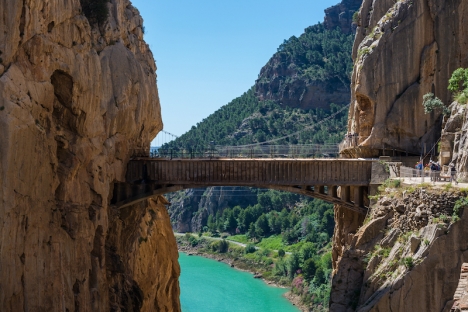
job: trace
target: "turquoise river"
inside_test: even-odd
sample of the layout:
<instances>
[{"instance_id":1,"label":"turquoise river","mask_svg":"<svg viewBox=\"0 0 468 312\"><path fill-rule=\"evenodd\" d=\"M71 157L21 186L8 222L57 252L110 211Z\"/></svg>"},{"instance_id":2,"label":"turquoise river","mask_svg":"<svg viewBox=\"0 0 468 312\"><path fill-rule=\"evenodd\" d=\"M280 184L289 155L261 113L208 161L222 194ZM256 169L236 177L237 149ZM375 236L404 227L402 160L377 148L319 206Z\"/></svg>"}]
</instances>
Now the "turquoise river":
<instances>
[{"instance_id":1,"label":"turquoise river","mask_svg":"<svg viewBox=\"0 0 468 312\"><path fill-rule=\"evenodd\" d=\"M230 311L237 312L298 312L299 310L295 307L286 299L282 295L288 290L280 288L268 286L262 280L254 279L252 274L240 271L230 268L227 264L204 258L197 256L188 256L183 253L179 253L179 261L181 268L180 283L182 312L226 312Z\"/></svg>"}]
</instances>

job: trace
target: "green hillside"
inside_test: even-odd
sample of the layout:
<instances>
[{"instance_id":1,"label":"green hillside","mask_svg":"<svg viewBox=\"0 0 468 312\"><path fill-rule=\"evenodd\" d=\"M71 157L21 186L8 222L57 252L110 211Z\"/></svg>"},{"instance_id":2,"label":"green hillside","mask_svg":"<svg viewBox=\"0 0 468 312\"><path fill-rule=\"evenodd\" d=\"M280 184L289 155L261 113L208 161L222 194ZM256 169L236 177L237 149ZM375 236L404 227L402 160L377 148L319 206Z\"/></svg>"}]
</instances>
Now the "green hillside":
<instances>
[{"instance_id":1,"label":"green hillside","mask_svg":"<svg viewBox=\"0 0 468 312\"><path fill-rule=\"evenodd\" d=\"M188 149L208 145L212 140L217 145L232 146L264 142L273 139L301 131L300 134L275 142L275 144L286 144L337 143L342 140L347 121L347 113L345 109L333 119L326 123L308 130L304 129L318 123L326 117L340 110L342 106L331 104L329 111L318 109L303 110L279 105L272 101L260 101L256 98L252 89L224 106L195 126L189 131L177 139L163 146L163 148L183 148Z\"/></svg>"}]
</instances>

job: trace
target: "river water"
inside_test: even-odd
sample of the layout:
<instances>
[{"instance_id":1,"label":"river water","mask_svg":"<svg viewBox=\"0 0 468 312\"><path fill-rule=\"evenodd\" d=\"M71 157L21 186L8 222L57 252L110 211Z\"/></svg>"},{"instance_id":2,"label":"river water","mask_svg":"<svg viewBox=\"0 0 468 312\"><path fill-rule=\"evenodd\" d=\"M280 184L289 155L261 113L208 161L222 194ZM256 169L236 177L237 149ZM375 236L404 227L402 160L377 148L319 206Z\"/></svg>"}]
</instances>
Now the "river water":
<instances>
[{"instance_id":1,"label":"river water","mask_svg":"<svg viewBox=\"0 0 468 312\"><path fill-rule=\"evenodd\" d=\"M223 263L197 256L188 256L183 253L179 253L179 261L181 268L180 284L182 312L296 312L300 311L295 307L286 299L282 295L288 290L280 288L268 286L262 280L254 279L252 274L236 270Z\"/></svg>"}]
</instances>

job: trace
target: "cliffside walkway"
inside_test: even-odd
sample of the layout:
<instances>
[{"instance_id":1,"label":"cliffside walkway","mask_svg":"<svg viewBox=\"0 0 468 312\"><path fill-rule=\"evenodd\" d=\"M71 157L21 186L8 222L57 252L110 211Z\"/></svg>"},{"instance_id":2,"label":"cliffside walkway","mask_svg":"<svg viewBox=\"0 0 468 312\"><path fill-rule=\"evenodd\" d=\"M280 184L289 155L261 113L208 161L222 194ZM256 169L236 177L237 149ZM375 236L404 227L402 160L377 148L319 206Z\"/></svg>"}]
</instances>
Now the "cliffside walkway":
<instances>
[{"instance_id":1,"label":"cliffside walkway","mask_svg":"<svg viewBox=\"0 0 468 312\"><path fill-rule=\"evenodd\" d=\"M243 186L287 191L320 199L343 206L360 213L364 214L368 211L365 205L371 179L372 165L375 161L371 160L339 159L273 159L269 158L255 159L242 158L182 159L165 159L144 157L131 160L127 166L126 183L116 183L111 203L116 206L122 208L154 196L185 189L215 186Z\"/></svg>"}]
</instances>

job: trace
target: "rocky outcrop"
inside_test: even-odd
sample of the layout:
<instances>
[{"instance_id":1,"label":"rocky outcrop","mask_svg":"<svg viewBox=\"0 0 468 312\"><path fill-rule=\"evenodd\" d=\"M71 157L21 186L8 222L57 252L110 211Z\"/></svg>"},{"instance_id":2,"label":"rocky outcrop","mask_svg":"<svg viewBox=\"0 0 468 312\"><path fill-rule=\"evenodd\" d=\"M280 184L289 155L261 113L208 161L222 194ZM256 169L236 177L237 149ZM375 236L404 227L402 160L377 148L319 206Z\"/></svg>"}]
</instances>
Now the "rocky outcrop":
<instances>
[{"instance_id":1,"label":"rocky outcrop","mask_svg":"<svg viewBox=\"0 0 468 312\"><path fill-rule=\"evenodd\" d=\"M466 105L463 105L456 102L453 102L450 107L451 113L445 122L440 141L440 155L439 159L442 165L447 165L451 163L455 165L457 173L457 179L460 181L468 181L468 152L466 149L468 142L468 114L467 116L468 111Z\"/></svg>"},{"instance_id":2,"label":"rocky outcrop","mask_svg":"<svg viewBox=\"0 0 468 312\"><path fill-rule=\"evenodd\" d=\"M0 0L0 159L0 234L0 290L0 306L2 311L102 311L179 310L177 277L179 273L176 248L162 198L148 201L147 206L137 206L120 211L109 206L114 181L123 181L131 150L148 146L151 140L162 127L154 61L152 55L142 37L142 18L128 0L104 1L110 16L99 21L84 15L80 1L18 1Z\"/></svg>"},{"instance_id":3,"label":"rocky outcrop","mask_svg":"<svg viewBox=\"0 0 468 312\"><path fill-rule=\"evenodd\" d=\"M338 104L346 104L349 100L349 90L348 86L338 79L332 79L329 81L298 79L299 74L295 67L283 62L280 55L275 55L262 70L260 74L260 78L256 84L256 93L260 100L271 100L276 101L282 105L306 110L316 108L328 110L331 103ZM286 82L286 77L295 77L290 81ZM264 83L261 79L261 77L267 79Z\"/></svg>"},{"instance_id":4,"label":"rocky outcrop","mask_svg":"<svg viewBox=\"0 0 468 312\"><path fill-rule=\"evenodd\" d=\"M400 1L384 0L379 1L365 0L361 7L353 52L355 64L352 79L352 91L348 130L359 135L358 148L351 146L343 152L352 156L376 156L382 153L382 149L395 149L419 155L424 148L424 143L428 148L436 143L440 135L442 117L435 112L425 115L421 104L423 95L432 92L446 104L451 102L451 95L447 88L449 79L453 71L460 67L468 67L468 48L467 26L464 19L468 12L468 2L460 0L453 1L435 0L404 0Z\"/></svg>"},{"instance_id":5,"label":"rocky outcrop","mask_svg":"<svg viewBox=\"0 0 468 312\"><path fill-rule=\"evenodd\" d=\"M324 24L327 29L333 29L340 28L342 32L347 34L354 33L356 24L354 23L353 18L354 14L358 11L363 1L361 0L342 0L342 2L325 10L325 15Z\"/></svg>"},{"instance_id":6,"label":"rocky outcrop","mask_svg":"<svg viewBox=\"0 0 468 312\"><path fill-rule=\"evenodd\" d=\"M397 189L388 189L384 192L389 196L382 196L373 208L364 225L355 232L348 235L348 243L344 249L341 259L337 262L333 279L329 311L447 311L453 303L452 299L457 286L461 263L466 262L468 245L464 238L467 233L466 224L468 216L462 209L454 210L456 201L466 195L456 190L450 190L404 187Z\"/></svg>"}]
</instances>

